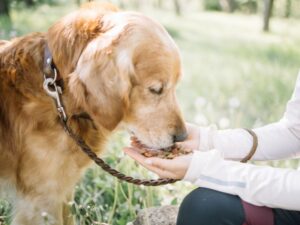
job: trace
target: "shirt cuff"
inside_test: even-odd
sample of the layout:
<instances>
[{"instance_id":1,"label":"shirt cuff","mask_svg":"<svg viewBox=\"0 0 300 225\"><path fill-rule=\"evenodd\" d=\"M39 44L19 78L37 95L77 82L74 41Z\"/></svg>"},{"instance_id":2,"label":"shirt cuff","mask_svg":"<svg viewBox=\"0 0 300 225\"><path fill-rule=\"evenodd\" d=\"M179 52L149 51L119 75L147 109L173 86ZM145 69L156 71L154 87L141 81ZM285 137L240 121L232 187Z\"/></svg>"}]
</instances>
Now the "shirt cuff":
<instances>
[{"instance_id":1,"label":"shirt cuff","mask_svg":"<svg viewBox=\"0 0 300 225\"><path fill-rule=\"evenodd\" d=\"M218 150L214 149L215 150L207 151L208 152L195 151L193 152L193 156L191 162L183 180L188 181L193 183L200 177L203 172L204 171L211 166L212 166L217 163L221 160L223 160L223 158Z\"/></svg>"}]
</instances>

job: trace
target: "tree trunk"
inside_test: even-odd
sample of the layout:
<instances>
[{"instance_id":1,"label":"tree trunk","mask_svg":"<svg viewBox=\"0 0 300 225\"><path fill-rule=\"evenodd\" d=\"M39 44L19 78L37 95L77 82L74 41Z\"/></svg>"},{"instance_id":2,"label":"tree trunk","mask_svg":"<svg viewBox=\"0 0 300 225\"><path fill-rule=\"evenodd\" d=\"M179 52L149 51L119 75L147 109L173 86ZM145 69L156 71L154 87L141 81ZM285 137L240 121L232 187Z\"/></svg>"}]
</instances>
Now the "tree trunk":
<instances>
[{"instance_id":1,"label":"tree trunk","mask_svg":"<svg viewBox=\"0 0 300 225\"><path fill-rule=\"evenodd\" d=\"M263 31L267 32L269 31L269 27L270 19L272 15L273 6L274 0L264 0L264 8L263 25Z\"/></svg>"},{"instance_id":2,"label":"tree trunk","mask_svg":"<svg viewBox=\"0 0 300 225\"><path fill-rule=\"evenodd\" d=\"M289 18L291 14L292 2L292 0L286 0L285 15L286 18Z\"/></svg>"},{"instance_id":3,"label":"tree trunk","mask_svg":"<svg viewBox=\"0 0 300 225\"><path fill-rule=\"evenodd\" d=\"M154 8L155 7L159 9L163 8L162 7L162 0L157 0L153 1Z\"/></svg>"},{"instance_id":4,"label":"tree trunk","mask_svg":"<svg viewBox=\"0 0 300 225\"><path fill-rule=\"evenodd\" d=\"M134 0L133 3L134 8L136 9L140 9L141 8L141 4L140 0Z\"/></svg>"},{"instance_id":5,"label":"tree trunk","mask_svg":"<svg viewBox=\"0 0 300 225\"><path fill-rule=\"evenodd\" d=\"M222 9L222 11L228 12L230 13L234 12L236 8L236 4L235 0L220 0L219 2Z\"/></svg>"},{"instance_id":6,"label":"tree trunk","mask_svg":"<svg viewBox=\"0 0 300 225\"><path fill-rule=\"evenodd\" d=\"M4 15L9 16L9 8L10 10L9 0L1 0L0 3L0 15Z\"/></svg>"},{"instance_id":7,"label":"tree trunk","mask_svg":"<svg viewBox=\"0 0 300 225\"><path fill-rule=\"evenodd\" d=\"M162 3L163 1L162 0L158 0L157 3L158 8L162 9L160 8L162 8Z\"/></svg>"},{"instance_id":8,"label":"tree trunk","mask_svg":"<svg viewBox=\"0 0 300 225\"><path fill-rule=\"evenodd\" d=\"M124 4L123 0L119 0L119 3L118 4L121 9L124 9L125 7L125 2Z\"/></svg>"},{"instance_id":9,"label":"tree trunk","mask_svg":"<svg viewBox=\"0 0 300 225\"><path fill-rule=\"evenodd\" d=\"M173 0L175 11L176 15L179 16L181 15L181 8L179 0Z\"/></svg>"},{"instance_id":10,"label":"tree trunk","mask_svg":"<svg viewBox=\"0 0 300 225\"><path fill-rule=\"evenodd\" d=\"M35 5L33 4L35 4L33 0L26 0L24 1L27 7L31 7Z\"/></svg>"}]
</instances>

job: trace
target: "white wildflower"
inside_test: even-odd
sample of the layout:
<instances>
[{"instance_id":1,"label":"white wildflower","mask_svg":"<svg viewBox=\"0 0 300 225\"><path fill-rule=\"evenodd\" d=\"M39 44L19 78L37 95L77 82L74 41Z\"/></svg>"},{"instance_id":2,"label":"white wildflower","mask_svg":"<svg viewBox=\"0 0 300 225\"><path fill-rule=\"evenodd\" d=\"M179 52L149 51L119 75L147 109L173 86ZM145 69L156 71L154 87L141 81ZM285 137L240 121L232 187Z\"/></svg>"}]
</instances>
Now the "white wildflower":
<instances>
[{"instance_id":1,"label":"white wildflower","mask_svg":"<svg viewBox=\"0 0 300 225\"><path fill-rule=\"evenodd\" d=\"M196 123L199 125L204 126L208 125L208 121L206 117L202 114L197 114L194 120L195 120L195 124Z\"/></svg>"},{"instance_id":2,"label":"white wildflower","mask_svg":"<svg viewBox=\"0 0 300 225\"><path fill-rule=\"evenodd\" d=\"M240 106L240 101L238 97L233 97L229 99L228 103L230 108L236 109L237 108Z\"/></svg>"},{"instance_id":3,"label":"white wildflower","mask_svg":"<svg viewBox=\"0 0 300 225\"><path fill-rule=\"evenodd\" d=\"M219 120L219 124L218 122L220 128L223 129L228 128L230 126L230 122L228 118L224 117L223 117Z\"/></svg>"},{"instance_id":4,"label":"white wildflower","mask_svg":"<svg viewBox=\"0 0 300 225\"><path fill-rule=\"evenodd\" d=\"M202 108L203 107L207 104L207 101L204 97L200 96L198 97L197 97L194 103L195 107L198 109Z\"/></svg>"},{"instance_id":5,"label":"white wildflower","mask_svg":"<svg viewBox=\"0 0 300 225\"><path fill-rule=\"evenodd\" d=\"M74 204L76 202L72 201L69 201L68 204L70 206Z\"/></svg>"}]
</instances>

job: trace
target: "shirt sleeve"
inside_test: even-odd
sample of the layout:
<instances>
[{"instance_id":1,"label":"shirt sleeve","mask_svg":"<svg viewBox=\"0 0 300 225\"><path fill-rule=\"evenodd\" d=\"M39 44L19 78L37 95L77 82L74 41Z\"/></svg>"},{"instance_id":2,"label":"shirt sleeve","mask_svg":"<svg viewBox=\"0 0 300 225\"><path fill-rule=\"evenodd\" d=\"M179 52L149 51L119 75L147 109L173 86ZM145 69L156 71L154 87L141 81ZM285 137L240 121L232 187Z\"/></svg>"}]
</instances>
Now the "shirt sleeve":
<instances>
[{"instance_id":1,"label":"shirt sleeve","mask_svg":"<svg viewBox=\"0 0 300 225\"><path fill-rule=\"evenodd\" d=\"M300 71L299 73L294 91L294 92L287 105L283 118L278 122L259 128L253 130L257 134L258 140L258 147L256 152L252 159L255 160L269 160L291 158L299 157L300 153ZM242 129L217 130L213 125L212 127L200 128L200 143L199 150L204 151L214 149L221 151L222 155L227 159L239 160L245 157L249 152L253 144L252 136L246 131Z\"/></svg>"},{"instance_id":2,"label":"shirt sleeve","mask_svg":"<svg viewBox=\"0 0 300 225\"><path fill-rule=\"evenodd\" d=\"M258 166L249 164L245 164L233 161L225 160L223 158L220 151L214 149L206 152L195 151L189 168L183 180L189 181L199 186L209 188L238 196L245 201L258 206L265 206L273 208L280 208L292 210L300 210L300 203L296 196L299 196L300 188L300 171L289 169L281 169L264 166Z\"/></svg>"}]
</instances>

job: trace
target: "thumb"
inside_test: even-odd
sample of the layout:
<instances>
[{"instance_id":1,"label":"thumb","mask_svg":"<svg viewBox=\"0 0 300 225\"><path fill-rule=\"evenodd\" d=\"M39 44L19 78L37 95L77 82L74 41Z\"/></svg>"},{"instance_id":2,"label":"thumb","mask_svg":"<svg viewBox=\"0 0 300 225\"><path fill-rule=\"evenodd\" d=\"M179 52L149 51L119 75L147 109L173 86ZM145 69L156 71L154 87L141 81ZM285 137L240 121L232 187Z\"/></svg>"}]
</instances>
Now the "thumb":
<instances>
[{"instance_id":1,"label":"thumb","mask_svg":"<svg viewBox=\"0 0 300 225\"><path fill-rule=\"evenodd\" d=\"M182 148L185 149L190 149L188 150L195 149L197 147L195 141L189 140L191 141L177 142L176 141L176 145L177 145Z\"/></svg>"}]
</instances>

